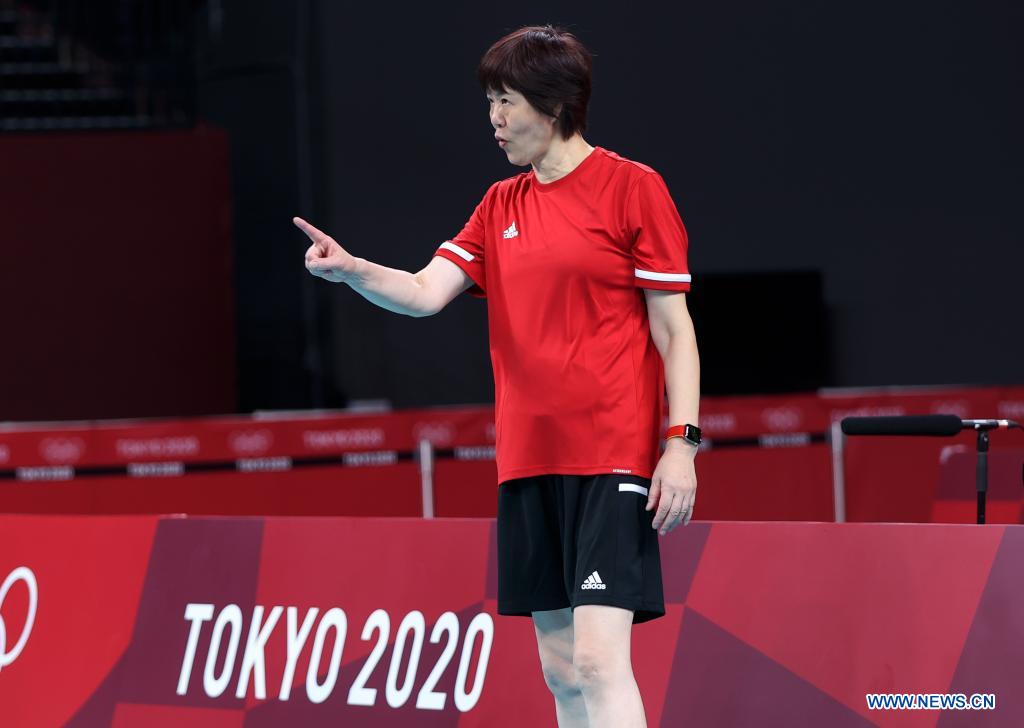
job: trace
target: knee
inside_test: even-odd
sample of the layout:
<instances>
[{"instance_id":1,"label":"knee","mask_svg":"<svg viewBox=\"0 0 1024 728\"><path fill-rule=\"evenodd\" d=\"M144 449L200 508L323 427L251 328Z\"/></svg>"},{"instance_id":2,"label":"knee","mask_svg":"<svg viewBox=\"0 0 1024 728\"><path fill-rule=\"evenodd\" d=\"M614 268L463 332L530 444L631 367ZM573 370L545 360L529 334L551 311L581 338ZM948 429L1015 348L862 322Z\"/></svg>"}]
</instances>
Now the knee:
<instances>
[{"instance_id":1,"label":"knee","mask_svg":"<svg viewBox=\"0 0 1024 728\"><path fill-rule=\"evenodd\" d=\"M609 667L600 654L589 652L578 652L574 656L573 667L574 681L582 692L588 693L596 691L607 681L609 673Z\"/></svg>"},{"instance_id":2,"label":"knee","mask_svg":"<svg viewBox=\"0 0 1024 728\"><path fill-rule=\"evenodd\" d=\"M570 698L578 695L580 691L573 664L566 660L550 659L543 661L542 667L543 677L548 688L556 699Z\"/></svg>"},{"instance_id":3,"label":"knee","mask_svg":"<svg viewBox=\"0 0 1024 728\"><path fill-rule=\"evenodd\" d=\"M585 694L599 693L607 686L616 682L630 672L628 668L623 666L609 654L598 651L578 651L574 656L573 666L574 680L580 690Z\"/></svg>"}]
</instances>

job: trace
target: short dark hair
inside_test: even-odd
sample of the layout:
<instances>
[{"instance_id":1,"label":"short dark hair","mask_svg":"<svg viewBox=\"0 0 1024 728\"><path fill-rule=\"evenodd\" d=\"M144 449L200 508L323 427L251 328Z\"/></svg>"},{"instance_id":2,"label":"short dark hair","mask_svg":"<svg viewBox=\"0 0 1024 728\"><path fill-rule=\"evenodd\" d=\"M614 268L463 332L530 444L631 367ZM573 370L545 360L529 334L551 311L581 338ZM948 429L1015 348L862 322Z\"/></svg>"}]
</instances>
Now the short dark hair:
<instances>
[{"instance_id":1,"label":"short dark hair","mask_svg":"<svg viewBox=\"0 0 1024 728\"><path fill-rule=\"evenodd\" d=\"M541 113L557 118L559 131L565 140L575 133L585 131L587 110L591 92L592 56L583 44L572 34L560 28L547 25L523 27L505 36L492 45L482 58L477 71L478 79L485 91L500 91L504 89L521 93L531 105Z\"/></svg>"}]
</instances>

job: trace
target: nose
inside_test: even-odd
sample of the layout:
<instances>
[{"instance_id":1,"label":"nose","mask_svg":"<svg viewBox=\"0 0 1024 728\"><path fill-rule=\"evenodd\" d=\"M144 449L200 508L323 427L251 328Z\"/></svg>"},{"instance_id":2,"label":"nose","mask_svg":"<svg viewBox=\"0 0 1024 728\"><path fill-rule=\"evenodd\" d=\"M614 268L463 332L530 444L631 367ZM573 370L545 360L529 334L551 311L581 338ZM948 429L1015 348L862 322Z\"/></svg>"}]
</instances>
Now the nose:
<instances>
[{"instance_id":1,"label":"nose","mask_svg":"<svg viewBox=\"0 0 1024 728\"><path fill-rule=\"evenodd\" d=\"M490 122L494 128L499 129L504 126L504 118L499 104L491 104L489 114Z\"/></svg>"}]
</instances>

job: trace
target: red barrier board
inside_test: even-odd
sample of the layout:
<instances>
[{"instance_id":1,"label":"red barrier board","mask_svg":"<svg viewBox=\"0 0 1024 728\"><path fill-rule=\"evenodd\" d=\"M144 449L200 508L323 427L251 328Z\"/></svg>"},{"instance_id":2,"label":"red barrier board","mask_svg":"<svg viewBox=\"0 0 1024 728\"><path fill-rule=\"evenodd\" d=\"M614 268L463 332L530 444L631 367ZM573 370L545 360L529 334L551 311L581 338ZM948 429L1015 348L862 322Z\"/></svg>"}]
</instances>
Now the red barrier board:
<instances>
[{"instance_id":1,"label":"red barrier board","mask_svg":"<svg viewBox=\"0 0 1024 728\"><path fill-rule=\"evenodd\" d=\"M60 467L121 466L133 463L169 462L201 463L286 456L296 458L330 456L352 453L413 450L421 439L427 439L437 447L494 445L493 406L474 407L409 410L373 414L313 413L273 416L232 416L160 421L90 422L65 424L13 425L0 430L0 467Z\"/></svg>"},{"instance_id":2,"label":"red barrier board","mask_svg":"<svg viewBox=\"0 0 1024 728\"><path fill-rule=\"evenodd\" d=\"M82 517L0 516L0 702L5 726L282 726L491 726L553 725L553 704L543 684L530 620L495 615L495 535L490 520ZM668 616L634 629L634 664L651 726L1015 726L1024 723L1023 610L1024 526L991 526L694 522L662 541ZM994 694L995 711L870 710L866 693Z\"/></svg>"},{"instance_id":3,"label":"red barrier board","mask_svg":"<svg viewBox=\"0 0 1024 728\"><path fill-rule=\"evenodd\" d=\"M183 513L221 515L345 515L405 516L423 513L417 444L428 440L436 451L433 478L436 515L493 517L496 504L493 407L477 406L362 414L336 413L146 421L0 427L0 512L45 513ZM835 466L830 438L832 423L852 415L953 413L963 417L1024 419L1024 388L935 389L841 394L703 398L700 419L707 443L696 463L700 488L694 515L699 519L833 521ZM859 437L844 440L845 516L848 521L974 522L974 482L966 468L974 449L970 432L951 439ZM992 505L988 521L1021 523L1024 497L1019 468L1022 432L992 434Z\"/></svg>"}]
</instances>

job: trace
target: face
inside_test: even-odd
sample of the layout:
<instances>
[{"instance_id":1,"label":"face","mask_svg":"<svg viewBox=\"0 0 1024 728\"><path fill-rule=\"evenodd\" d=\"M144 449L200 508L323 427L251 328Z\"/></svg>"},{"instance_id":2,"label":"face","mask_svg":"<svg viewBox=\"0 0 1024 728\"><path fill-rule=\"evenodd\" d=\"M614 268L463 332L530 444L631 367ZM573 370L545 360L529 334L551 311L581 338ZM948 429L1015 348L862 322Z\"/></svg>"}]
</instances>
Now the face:
<instances>
[{"instance_id":1,"label":"face","mask_svg":"<svg viewBox=\"0 0 1024 728\"><path fill-rule=\"evenodd\" d=\"M487 93L490 110L490 121L495 130L495 137L511 163L520 166L526 166L542 158L547 151L556 132L556 119L541 113L531 106L524 96L518 92L505 89L499 91L493 90Z\"/></svg>"}]
</instances>

